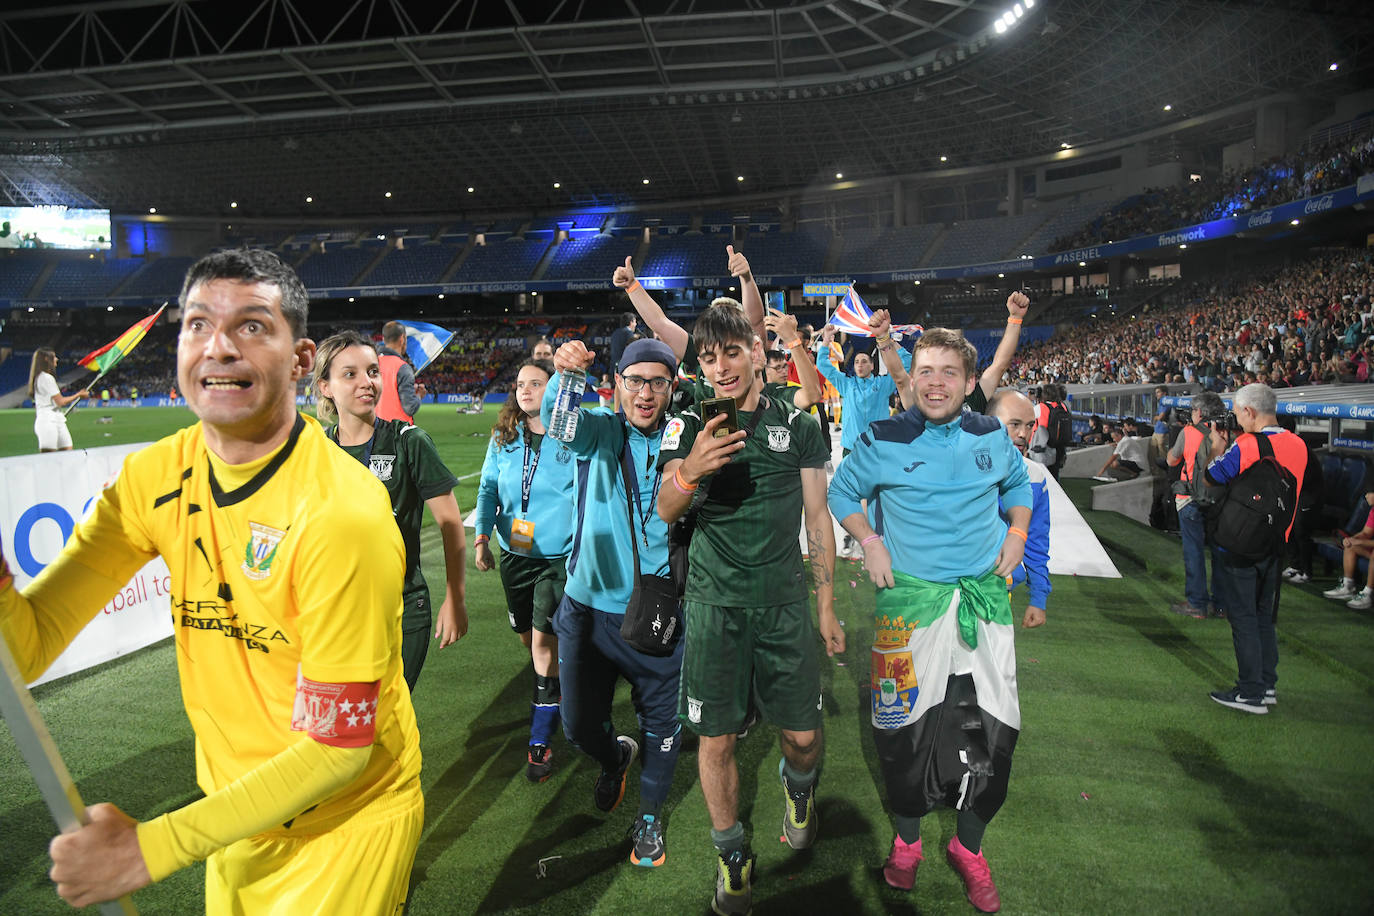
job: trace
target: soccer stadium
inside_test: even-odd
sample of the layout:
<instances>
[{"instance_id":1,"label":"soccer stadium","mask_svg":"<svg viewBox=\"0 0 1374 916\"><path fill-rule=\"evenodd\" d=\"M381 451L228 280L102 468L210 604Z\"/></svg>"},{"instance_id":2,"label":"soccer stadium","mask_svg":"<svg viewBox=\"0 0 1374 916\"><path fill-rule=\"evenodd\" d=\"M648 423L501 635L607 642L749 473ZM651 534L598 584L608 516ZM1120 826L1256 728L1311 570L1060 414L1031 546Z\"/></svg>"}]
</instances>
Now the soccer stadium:
<instances>
[{"instance_id":1,"label":"soccer stadium","mask_svg":"<svg viewBox=\"0 0 1374 916\"><path fill-rule=\"evenodd\" d=\"M0 707L0 913L489 913L1358 913L1374 908L1374 22L1365 3L1248 0L457 0L452 4L93 0L57 5L15 0L0 9Z\"/></svg>"}]
</instances>

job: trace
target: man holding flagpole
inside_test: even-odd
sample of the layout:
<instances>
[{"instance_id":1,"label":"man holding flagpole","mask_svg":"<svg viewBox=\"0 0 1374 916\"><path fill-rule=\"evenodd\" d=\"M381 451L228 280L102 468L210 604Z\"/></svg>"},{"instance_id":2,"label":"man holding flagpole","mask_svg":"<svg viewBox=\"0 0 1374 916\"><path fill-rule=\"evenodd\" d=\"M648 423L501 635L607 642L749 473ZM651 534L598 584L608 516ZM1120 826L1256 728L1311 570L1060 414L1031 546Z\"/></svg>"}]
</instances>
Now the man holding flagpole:
<instances>
[{"instance_id":1,"label":"man holding flagpole","mask_svg":"<svg viewBox=\"0 0 1374 916\"><path fill-rule=\"evenodd\" d=\"M205 796L141 823L111 804L92 805L87 825L51 841L52 875L61 898L78 907L118 898L203 859L208 913L394 913L402 911L423 822L419 738L400 655L405 550L385 488L368 468L331 443L317 423L296 410L296 386L312 369L317 347L306 337L308 296L295 272L270 251L242 249L214 252L192 266L182 288L177 382L199 422L133 454L52 563L21 593L0 560L0 630L27 681L39 675L146 561L160 554L168 565L181 695L196 738L197 781Z\"/></svg>"}]
</instances>

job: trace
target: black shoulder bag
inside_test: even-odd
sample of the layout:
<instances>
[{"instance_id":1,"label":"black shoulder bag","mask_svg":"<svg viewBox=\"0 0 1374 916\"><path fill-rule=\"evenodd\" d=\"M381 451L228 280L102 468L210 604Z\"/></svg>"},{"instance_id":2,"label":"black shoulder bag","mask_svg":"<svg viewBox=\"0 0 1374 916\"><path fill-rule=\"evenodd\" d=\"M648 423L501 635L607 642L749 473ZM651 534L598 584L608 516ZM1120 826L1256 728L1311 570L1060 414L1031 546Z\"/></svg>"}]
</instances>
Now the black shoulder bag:
<instances>
[{"instance_id":1,"label":"black shoulder bag","mask_svg":"<svg viewBox=\"0 0 1374 916\"><path fill-rule=\"evenodd\" d=\"M645 654L661 657L672 655L681 634L679 592L670 577L641 573L634 512L631 506L631 493L639 493L629 468L627 438L626 447L621 450L620 463L626 489L626 507L631 539L635 585L625 610L621 631L622 638L635 650Z\"/></svg>"}]
</instances>

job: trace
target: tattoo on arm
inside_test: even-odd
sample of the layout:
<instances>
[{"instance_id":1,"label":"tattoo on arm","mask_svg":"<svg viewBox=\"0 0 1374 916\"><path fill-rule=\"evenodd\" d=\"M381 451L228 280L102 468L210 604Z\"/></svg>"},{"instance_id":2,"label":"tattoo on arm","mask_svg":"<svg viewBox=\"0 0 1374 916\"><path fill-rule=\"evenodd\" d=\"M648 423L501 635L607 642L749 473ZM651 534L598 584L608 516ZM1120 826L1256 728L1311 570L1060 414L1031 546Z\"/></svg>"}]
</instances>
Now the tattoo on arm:
<instances>
[{"instance_id":1,"label":"tattoo on arm","mask_svg":"<svg viewBox=\"0 0 1374 916\"><path fill-rule=\"evenodd\" d=\"M831 585L833 581L833 573L831 567L832 560L827 554L824 548L822 527L807 528L808 555L813 581L817 588Z\"/></svg>"}]
</instances>

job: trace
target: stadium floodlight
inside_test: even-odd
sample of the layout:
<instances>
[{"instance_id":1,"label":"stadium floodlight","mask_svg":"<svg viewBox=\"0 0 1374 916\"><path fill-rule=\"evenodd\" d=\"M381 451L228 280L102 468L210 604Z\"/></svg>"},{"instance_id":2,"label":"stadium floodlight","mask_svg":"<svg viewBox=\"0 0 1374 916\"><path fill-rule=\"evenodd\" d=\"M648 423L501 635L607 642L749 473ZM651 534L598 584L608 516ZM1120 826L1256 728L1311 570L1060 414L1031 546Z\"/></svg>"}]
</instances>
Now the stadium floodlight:
<instances>
[{"instance_id":1,"label":"stadium floodlight","mask_svg":"<svg viewBox=\"0 0 1374 916\"><path fill-rule=\"evenodd\" d=\"M940 162L947 162L947 156L941 154L940 158Z\"/></svg>"},{"instance_id":2,"label":"stadium floodlight","mask_svg":"<svg viewBox=\"0 0 1374 916\"><path fill-rule=\"evenodd\" d=\"M1020 3L1015 3L1012 9L1014 16L1018 19L1023 17L1025 11Z\"/></svg>"},{"instance_id":3,"label":"stadium floodlight","mask_svg":"<svg viewBox=\"0 0 1374 916\"><path fill-rule=\"evenodd\" d=\"M642 184L645 185L649 185L650 183L650 179L646 177L642 179Z\"/></svg>"},{"instance_id":4,"label":"stadium floodlight","mask_svg":"<svg viewBox=\"0 0 1374 916\"><path fill-rule=\"evenodd\" d=\"M115 308L111 305L107 305L107 312L112 312Z\"/></svg>"},{"instance_id":5,"label":"stadium floodlight","mask_svg":"<svg viewBox=\"0 0 1374 916\"><path fill-rule=\"evenodd\" d=\"M1296 218L1291 220L1290 225L1294 226L1298 226L1300 223L1300 219Z\"/></svg>"},{"instance_id":6,"label":"stadium floodlight","mask_svg":"<svg viewBox=\"0 0 1374 916\"><path fill-rule=\"evenodd\" d=\"M474 193L476 189L472 186L468 186L467 189L467 193Z\"/></svg>"},{"instance_id":7,"label":"stadium floodlight","mask_svg":"<svg viewBox=\"0 0 1374 916\"><path fill-rule=\"evenodd\" d=\"M839 172L836 172L834 176L836 180L842 180L843 178L843 173Z\"/></svg>"},{"instance_id":8,"label":"stadium floodlight","mask_svg":"<svg viewBox=\"0 0 1374 916\"><path fill-rule=\"evenodd\" d=\"M1023 0L1024 5L1027 10L1033 8L1035 4L1033 0Z\"/></svg>"},{"instance_id":9,"label":"stadium floodlight","mask_svg":"<svg viewBox=\"0 0 1374 916\"><path fill-rule=\"evenodd\" d=\"M1016 20L1016 16L1011 11L1007 11L1002 15L1001 20L1009 27L1015 24Z\"/></svg>"},{"instance_id":10,"label":"stadium floodlight","mask_svg":"<svg viewBox=\"0 0 1374 916\"><path fill-rule=\"evenodd\" d=\"M386 191L384 195L385 198L389 199L393 196L391 191Z\"/></svg>"},{"instance_id":11,"label":"stadium floodlight","mask_svg":"<svg viewBox=\"0 0 1374 916\"><path fill-rule=\"evenodd\" d=\"M1162 110L1166 112L1171 112L1173 107L1172 104L1165 104Z\"/></svg>"},{"instance_id":12,"label":"stadium floodlight","mask_svg":"<svg viewBox=\"0 0 1374 916\"><path fill-rule=\"evenodd\" d=\"M561 182L555 181L553 184L553 188L556 189L560 189L561 187Z\"/></svg>"},{"instance_id":13,"label":"stadium floodlight","mask_svg":"<svg viewBox=\"0 0 1374 916\"><path fill-rule=\"evenodd\" d=\"M743 182L746 178L742 175L738 175L736 180L738 181L736 182Z\"/></svg>"},{"instance_id":14,"label":"stadium floodlight","mask_svg":"<svg viewBox=\"0 0 1374 916\"><path fill-rule=\"evenodd\" d=\"M313 196L307 196L305 199L306 204L313 203Z\"/></svg>"},{"instance_id":15,"label":"stadium floodlight","mask_svg":"<svg viewBox=\"0 0 1374 916\"><path fill-rule=\"evenodd\" d=\"M1332 62L1329 66L1328 70L1333 72L1339 70L1339 64L1336 62Z\"/></svg>"},{"instance_id":16,"label":"stadium floodlight","mask_svg":"<svg viewBox=\"0 0 1374 916\"><path fill-rule=\"evenodd\" d=\"M230 204L231 209L232 208L237 208L238 206L238 202L233 200Z\"/></svg>"},{"instance_id":17,"label":"stadium floodlight","mask_svg":"<svg viewBox=\"0 0 1374 916\"><path fill-rule=\"evenodd\" d=\"M994 22L995 33L1000 34L1007 32L1007 26L1000 18Z\"/></svg>"}]
</instances>

